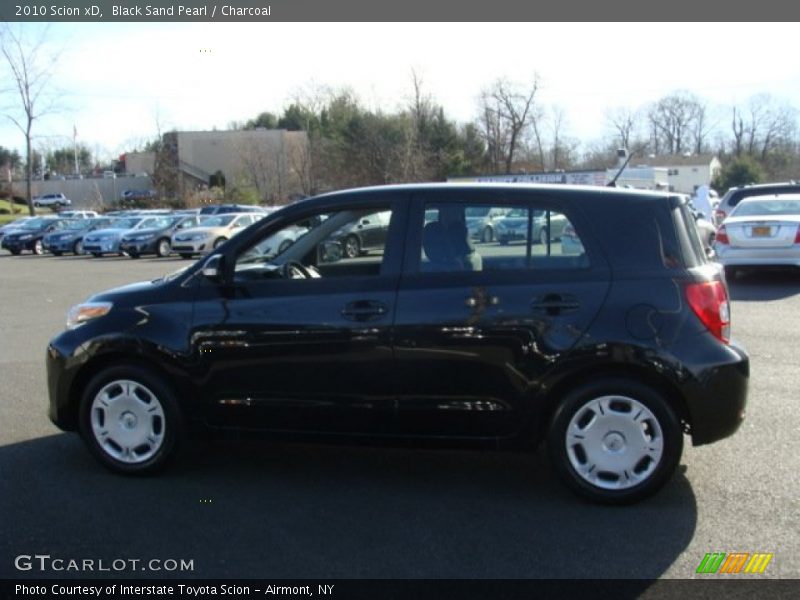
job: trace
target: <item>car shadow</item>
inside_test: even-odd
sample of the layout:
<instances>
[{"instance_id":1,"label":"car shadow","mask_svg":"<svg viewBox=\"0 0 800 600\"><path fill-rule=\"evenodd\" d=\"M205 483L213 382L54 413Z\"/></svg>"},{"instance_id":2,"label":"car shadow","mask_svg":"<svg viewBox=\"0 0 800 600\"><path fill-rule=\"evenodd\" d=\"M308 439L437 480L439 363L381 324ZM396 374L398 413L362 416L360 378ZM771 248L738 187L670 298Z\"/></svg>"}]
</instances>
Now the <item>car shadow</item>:
<instances>
[{"instance_id":1,"label":"car shadow","mask_svg":"<svg viewBox=\"0 0 800 600\"><path fill-rule=\"evenodd\" d=\"M735 301L771 301L784 299L795 295L800 294L800 269L796 270L769 270L747 271L738 273L736 277L727 277L731 299Z\"/></svg>"},{"instance_id":2,"label":"car shadow","mask_svg":"<svg viewBox=\"0 0 800 600\"><path fill-rule=\"evenodd\" d=\"M598 506L576 498L557 481L547 465L545 454L312 445L230 440L191 445L158 477L126 477L110 473L93 460L76 435L60 434L0 447L0 514L4 514L4 557L0 558L0 577L19 577L12 559L22 553L81 558L168 558L194 560L191 573L134 573L135 577L415 578L621 578L641 580L642 591L667 570L692 540L697 520L697 505L691 485L681 469L658 495L639 504L623 507ZM87 574L36 572L27 577L79 577Z\"/></svg>"}]
</instances>

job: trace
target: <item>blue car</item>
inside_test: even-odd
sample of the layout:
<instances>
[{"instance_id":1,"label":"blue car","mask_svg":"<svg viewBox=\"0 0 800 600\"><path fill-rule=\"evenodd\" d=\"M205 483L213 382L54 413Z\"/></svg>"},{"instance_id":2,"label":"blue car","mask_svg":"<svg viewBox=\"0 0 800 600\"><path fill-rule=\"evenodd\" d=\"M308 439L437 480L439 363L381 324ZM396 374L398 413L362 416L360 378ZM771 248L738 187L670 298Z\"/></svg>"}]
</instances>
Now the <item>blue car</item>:
<instances>
[{"instance_id":1,"label":"blue car","mask_svg":"<svg viewBox=\"0 0 800 600\"><path fill-rule=\"evenodd\" d=\"M65 253L72 253L76 255L80 255L84 253L83 242L85 235L90 232L107 227L113 222L113 218L103 217L95 218L77 219L68 223L65 227L57 231L45 235L42 241L44 250L49 252L56 256L60 256Z\"/></svg>"},{"instance_id":2,"label":"blue car","mask_svg":"<svg viewBox=\"0 0 800 600\"><path fill-rule=\"evenodd\" d=\"M120 218L113 221L108 228L93 231L84 237L83 248L84 252L99 258L105 254L116 254L123 255L120 245L121 239L124 234L136 229L148 229L155 226L159 217L138 216Z\"/></svg>"}]
</instances>

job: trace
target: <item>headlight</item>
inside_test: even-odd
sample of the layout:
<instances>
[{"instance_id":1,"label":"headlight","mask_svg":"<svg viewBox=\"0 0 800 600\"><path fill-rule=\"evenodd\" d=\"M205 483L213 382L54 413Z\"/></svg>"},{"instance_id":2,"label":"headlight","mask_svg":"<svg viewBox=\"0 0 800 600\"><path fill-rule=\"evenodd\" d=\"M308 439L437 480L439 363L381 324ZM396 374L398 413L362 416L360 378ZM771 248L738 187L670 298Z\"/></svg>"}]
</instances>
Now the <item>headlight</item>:
<instances>
[{"instance_id":1,"label":"headlight","mask_svg":"<svg viewBox=\"0 0 800 600\"><path fill-rule=\"evenodd\" d=\"M67 329L73 329L86 322L106 315L111 309L113 304L109 302L88 302L74 306L69 310L67 320Z\"/></svg>"}]
</instances>

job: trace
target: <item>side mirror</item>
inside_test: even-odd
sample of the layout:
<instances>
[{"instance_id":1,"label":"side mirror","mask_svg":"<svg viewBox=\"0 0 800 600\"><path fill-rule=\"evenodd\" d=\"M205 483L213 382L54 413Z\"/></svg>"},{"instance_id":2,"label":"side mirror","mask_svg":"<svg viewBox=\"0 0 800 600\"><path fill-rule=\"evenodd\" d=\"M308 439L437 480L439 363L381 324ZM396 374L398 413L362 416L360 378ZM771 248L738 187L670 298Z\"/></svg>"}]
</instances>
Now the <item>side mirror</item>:
<instances>
[{"instance_id":1,"label":"side mirror","mask_svg":"<svg viewBox=\"0 0 800 600\"><path fill-rule=\"evenodd\" d=\"M328 241L318 245L317 250L318 257L317 264L333 263L342 260L344 254L343 253L342 245L337 241Z\"/></svg>"},{"instance_id":2,"label":"side mirror","mask_svg":"<svg viewBox=\"0 0 800 600\"><path fill-rule=\"evenodd\" d=\"M201 270L202 275L207 279L215 283L222 283L224 275L224 255L218 254L212 254L205 262Z\"/></svg>"}]
</instances>

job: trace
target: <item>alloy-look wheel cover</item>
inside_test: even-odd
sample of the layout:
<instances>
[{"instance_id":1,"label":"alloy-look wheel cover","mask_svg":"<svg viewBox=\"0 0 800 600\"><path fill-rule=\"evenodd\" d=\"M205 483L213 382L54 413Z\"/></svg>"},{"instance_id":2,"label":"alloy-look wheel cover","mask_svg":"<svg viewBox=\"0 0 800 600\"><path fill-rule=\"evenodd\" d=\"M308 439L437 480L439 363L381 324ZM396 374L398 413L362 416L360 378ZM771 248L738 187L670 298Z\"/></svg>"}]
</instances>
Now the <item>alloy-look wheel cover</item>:
<instances>
[{"instance_id":1,"label":"alloy-look wheel cover","mask_svg":"<svg viewBox=\"0 0 800 600\"><path fill-rule=\"evenodd\" d=\"M609 490L623 490L631 488L647 480L662 461L664 450L664 442L662 428L656 417L645 405L630 397L613 395L591 399L575 412L567 427L565 438L566 450L570 463L577 475L592 486Z\"/></svg>"},{"instance_id":2,"label":"alloy-look wheel cover","mask_svg":"<svg viewBox=\"0 0 800 600\"><path fill-rule=\"evenodd\" d=\"M115 380L102 387L92 400L90 419L93 436L100 447L108 456L118 461L129 464L136 464L145 462L154 456L163 445L166 421L163 406L155 394L141 383L129 380Z\"/></svg>"}]
</instances>

